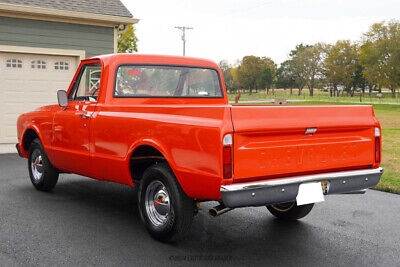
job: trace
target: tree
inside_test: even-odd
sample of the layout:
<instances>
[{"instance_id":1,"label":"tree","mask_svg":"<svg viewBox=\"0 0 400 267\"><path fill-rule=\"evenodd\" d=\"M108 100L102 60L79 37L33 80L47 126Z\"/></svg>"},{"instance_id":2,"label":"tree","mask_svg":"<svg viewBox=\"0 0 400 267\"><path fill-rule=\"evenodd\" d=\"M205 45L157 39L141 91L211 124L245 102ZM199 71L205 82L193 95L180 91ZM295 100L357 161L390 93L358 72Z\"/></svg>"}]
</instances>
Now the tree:
<instances>
[{"instance_id":1,"label":"tree","mask_svg":"<svg viewBox=\"0 0 400 267\"><path fill-rule=\"evenodd\" d=\"M230 73L232 77L232 82L231 82L233 90L235 91L242 88L241 83L240 85L239 74L239 68L238 66L236 67L231 67L230 69Z\"/></svg>"},{"instance_id":2,"label":"tree","mask_svg":"<svg viewBox=\"0 0 400 267\"><path fill-rule=\"evenodd\" d=\"M301 76L304 77L306 83L308 87L310 92L310 96L313 96L314 90L316 83L316 79L321 76L322 71L323 67L323 61L325 53L325 45L319 43L311 46L307 46L303 49L299 51L297 55L297 59L300 63L299 64L303 67L299 71L303 72Z\"/></svg>"},{"instance_id":3,"label":"tree","mask_svg":"<svg viewBox=\"0 0 400 267\"><path fill-rule=\"evenodd\" d=\"M273 60L267 57L261 57L260 60L259 65L260 63L261 73L259 77L258 76L257 88L266 88L267 90L267 94L269 93L269 89L271 89L276 76L276 72L277 68L276 65Z\"/></svg>"},{"instance_id":4,"label":"tree","mask_svg":"<svg viewBox=\"0 0 400 267\"><path fill-rule=\"evenodd\" d=\"M289 66L291 69L294 75L295 79L295 83L299 91L298 90L298 95L301 95L301 92L307 82L307 79L305 69L305 64L306 64L304 56L302 54L304 50L310 47L309 45L298 44L295 49L290 51L289 58L290 56L289 62Z\"/></svg>"},{"instance_id":5,"label":"tree","mask_svg":"<svg viewBox=\"0 0 400 267\"><path fill-rule=\"evenodd\" d=\"M384 82L382 71L379 64L376 64L379 58L379 54L377 50L373 48L372 42L367 42L360 46L360 62L363 67L363 75L365 78L369 88L369 94L372 95L372 89L377 87L381 88L381 87Z\"/></svg>"},{"instance_id":6,"label":"tree","mask_svg":"<svg viewBox=\"0 0 400 267\"><path fill-rule=\"evenodd\" d=\"M219 66L223 75L224 80L226 88L232 93L235 88L234 89L234 84L233 77L231 71L231 67L227 61L223 60L219 62Z\"/></svg>"},{"instance_id":7,"label":"tree","mask_svg":"<svg viewBox=\"0 0 400 267\"><path fill-rule=\"evenodd\" d=\"M268 95L269 93L269 91L272 87L273 82L275 74L273 69L271 68L264 68L261 73L258 82L258 88L266 88L267 92Z\"/></svg>"},{"instance_id":8,"label":"tree","mask_svg":"<svg viewBox=\"0 0 400 267\"><path fill-rule=\"evenodd\" d=\"M132 24L129 24L124 32L118 34L118 53L129 53L136 52L138 51L137 46L138 39L137 38L135 34L135 29L134 29Z\"/></svg>"},{"instance_id":9,"label":"tree","mask_svg":"<svg viewBox=\"0 0 400 267\"><path fill-rule=\"evenodd\" d=\"M397 21L391 21L386 23L384 22L373 24L368 32L363 35L363 44L361 47L361 63L364 68L364 74L369 83L378 84L379 87L386 86L391 89L392 97L395 97L396 89L400 87L400 23Z\"/></svg>"},{"instance_id":10,"label":"tree","mask_svg":"<svg viewBox=\"0 0 400 267\"><path fill-rule=\"evenodd\" d=\"M362 95L363 97L365 93L365 89L368 83L363 73L363 71L364 69L359 60L358 60L355 67L355 71L353 74L353 88L360 88L362 91ZM354 94L354 91L353 92Z\"/></svg>"},{"instance_id":11,"label":"tree","mask_svg":"<svg viewBox=\"0 0 400 267\"><path fill-rule=\"evenodd\" d=\"M353 96L355 88L353 87L354 83L354 78L356 75L359 53L358 46L355 44L353 44L349 40L335 42L337 43L332 46L327 55L325 62L325 71L326 79L333 88L336 93L338 90L338 86L340 85L344 86L345 90ZM332 96L332 89L331 94Z\"/></svg>"},{"instance_id":12,"label":"tree","mask_svg":"<svg viewBox=\"0 0 400 267\"><path fill-rule=\"evenodd\" d=\"M272 59L265 57L245 56L238 67L237 72L238 79L241 86L248 89L251 95L254 88L256 91L261 88L267 88L267 90L271 88L275 76L276 70L276 66Z\"/></svg>"},{"instance_id":13,"label":"tree","mask_svg":"<svg viewBox=\"0 0 400 267\"><path fill-rule=\"evenodd\" d=\"M258 78L261 74L261 69L259 69L258 62L258 58L255 56L246 56L242 59L241 63L238 68L238 75L239 83L245 88L249 89L249 93L252 94L252 90L257 88L257 80Z\"/></svg>"},{"instance_id":14,"label":"tree","mask_svg":"<svg viewBox=\"0 0 400 267\"><path fill-rule=\"evenodd\" d=\"M290 94L292 94L293 87L296 85L296 77L290 60L285 60L280 66L277 71L276 77L277 77L275 85L278 88L290 88Z\"/></svg>"}]
</instances>

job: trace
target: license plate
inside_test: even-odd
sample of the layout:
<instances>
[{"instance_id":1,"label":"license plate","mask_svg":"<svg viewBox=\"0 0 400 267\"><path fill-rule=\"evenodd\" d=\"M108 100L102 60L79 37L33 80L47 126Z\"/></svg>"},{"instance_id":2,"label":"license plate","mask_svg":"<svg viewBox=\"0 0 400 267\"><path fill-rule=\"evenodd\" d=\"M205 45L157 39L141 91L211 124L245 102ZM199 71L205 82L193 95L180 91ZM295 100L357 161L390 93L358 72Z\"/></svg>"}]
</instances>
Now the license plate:
<instances>
[{"instance_id":1,"label":"license plate","mask_svg":"<svg viewBox=\"0 0 400 267\"><path fill-rule=\"evenodd\" d=\"M314 182L310 183L304 183L299 185L299 187L298 194L296 198L297 204L298 206L313 203L320 202L324 201L323 189L322 188L321 182Z\"/></svg>"}]
</instances>

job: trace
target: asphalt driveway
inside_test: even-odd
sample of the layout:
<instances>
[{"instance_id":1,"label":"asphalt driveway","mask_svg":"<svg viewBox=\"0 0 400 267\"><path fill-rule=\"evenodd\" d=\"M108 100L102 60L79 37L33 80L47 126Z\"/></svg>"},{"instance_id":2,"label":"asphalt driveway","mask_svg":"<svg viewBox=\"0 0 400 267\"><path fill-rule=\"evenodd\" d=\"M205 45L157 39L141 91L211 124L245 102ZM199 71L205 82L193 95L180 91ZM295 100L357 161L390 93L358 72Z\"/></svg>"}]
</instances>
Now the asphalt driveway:
<instances>
[{"instance_id":1,"label":"asphalt driveway","mask_svg":"<svg viewBox=\"0 0 400 267\"><path fill-rule=\"evenodd\" d=\"M298 222L284 223L277 220L263 207L234 210L214 219L207 215L208 210L214 203L201 204L202 209L195 218L192 230L188 240L175 244L162 244L152 239L141 224L136 205L136 193L133 188L111 183L105 183L74 175L61 175L57 187L50 193L45 193L35 190L29 181L26 160L20 158L15 154L0 155L0 266L52 266L65 265L84 266L88 265L125 266L204 265L225 265L320 266L400 266L400 195L369 190L365 195L353 195L329 196L324 203L316 205L310 215Z\"/></svg>"}]
</instances>

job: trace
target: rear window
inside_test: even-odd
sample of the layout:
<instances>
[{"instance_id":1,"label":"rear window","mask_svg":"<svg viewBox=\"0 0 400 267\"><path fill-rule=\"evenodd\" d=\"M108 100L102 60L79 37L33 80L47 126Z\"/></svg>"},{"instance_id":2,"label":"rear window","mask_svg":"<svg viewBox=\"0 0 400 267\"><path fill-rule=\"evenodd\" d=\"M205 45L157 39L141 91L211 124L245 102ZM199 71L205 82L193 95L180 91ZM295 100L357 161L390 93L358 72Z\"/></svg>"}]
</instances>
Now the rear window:
<instances>
[{"instance_id":1,"label":"rear window","mask_svg":"<svg viewBox=\"0 0 400 267\"><path fill-rule=\"evenodd\" d=\"M217 71L213 69L196 67L160 66L149 66L123 65L117 68L114 93L114 97L169 97L208 98L214 98L223 96Z\"/></svg>"}]
</instances>

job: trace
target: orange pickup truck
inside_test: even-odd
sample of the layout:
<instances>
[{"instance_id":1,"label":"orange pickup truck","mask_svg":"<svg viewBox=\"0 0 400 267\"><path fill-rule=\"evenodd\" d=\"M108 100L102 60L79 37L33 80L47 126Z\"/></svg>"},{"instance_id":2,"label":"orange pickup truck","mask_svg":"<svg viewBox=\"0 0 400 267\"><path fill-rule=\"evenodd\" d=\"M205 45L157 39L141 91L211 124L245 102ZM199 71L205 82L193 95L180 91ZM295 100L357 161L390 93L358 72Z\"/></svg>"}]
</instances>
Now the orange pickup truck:
<instances>
[{"instance_id":1,"label":"orange pickup truck","mask_svg":"<svg viewBox=\"0 0 400 267\"><path fill-rule=\"evenodd\" d=\"M120 54L96 56L82 61L67 91L57 91L59 105L45 106L19 117L17 151L27 159L30 178L35 188L44 191L49 191L57 184L59 173L73 173L105 181L109 181L138 187L138 202L141 219L152 236L161 241L172 241L183 237L190 227L202 201L219 201L218 205L209 211L211 216L217 216L234 208L265 205L273 215L285 220L296 220L308 214L315 203L324 200L324 195L347 193L361 193L378 183L382 174L381 162L381 129L371 106L291 106L257 105L241 106L229 105L220 69L213 61L184 57Z\"/></svg>"}]
</instances>

